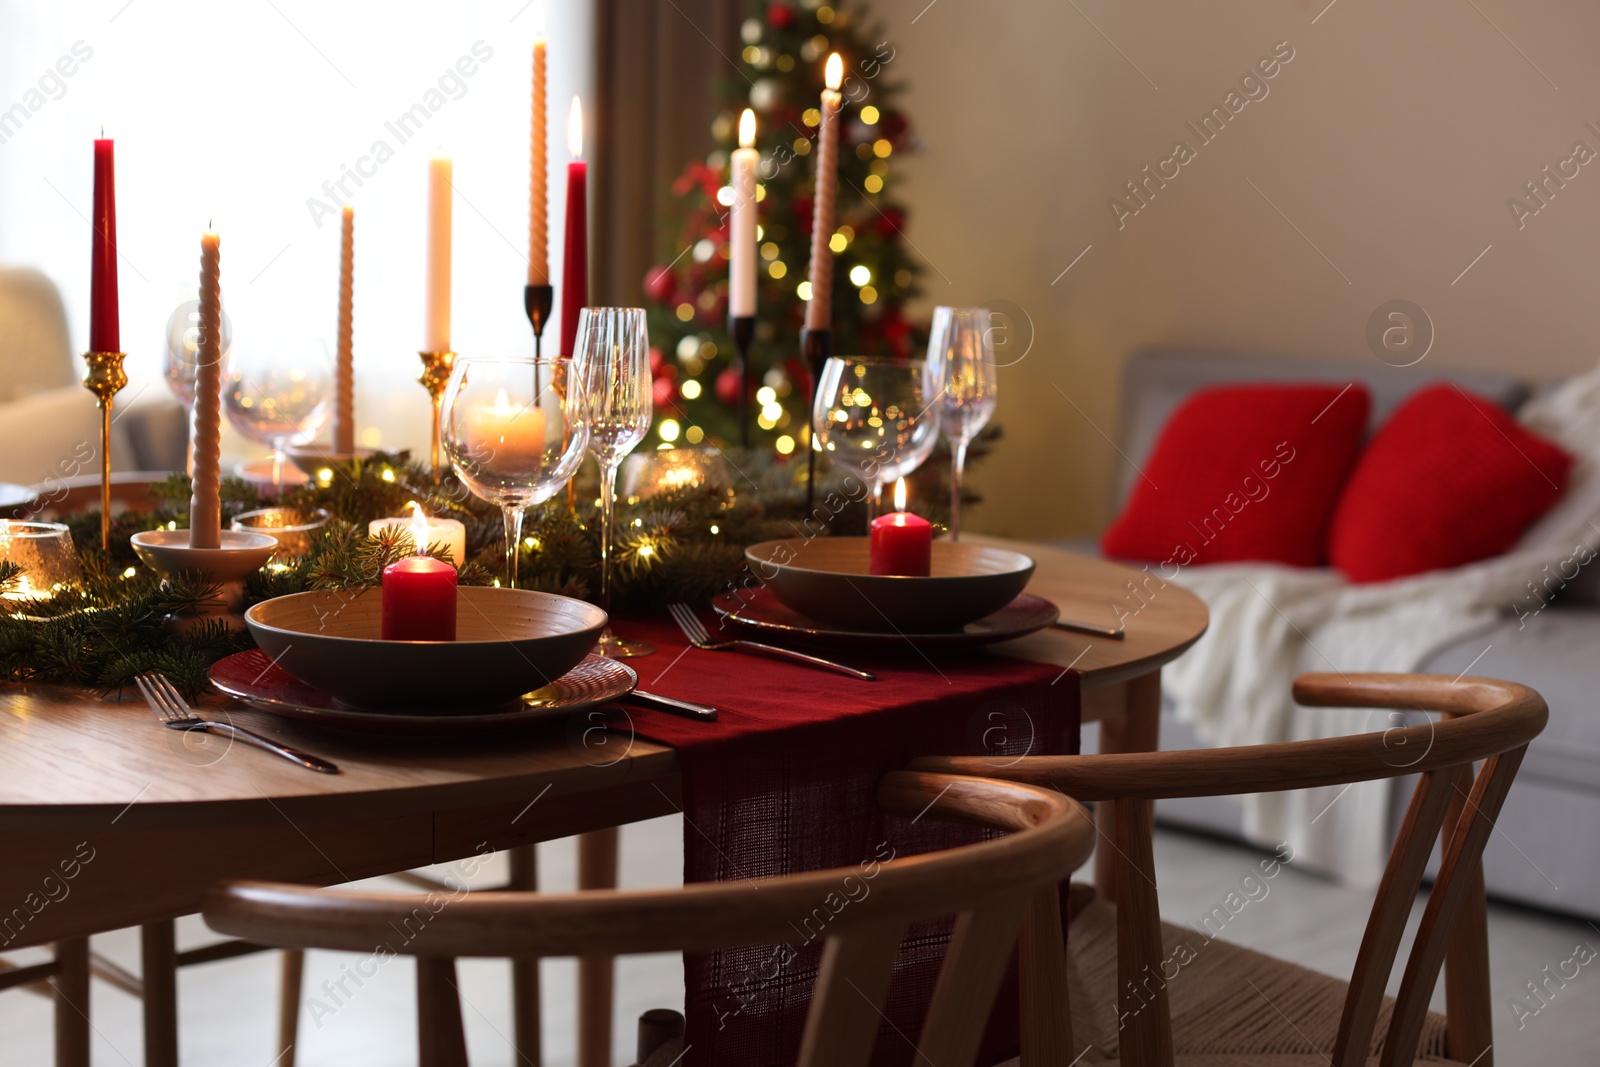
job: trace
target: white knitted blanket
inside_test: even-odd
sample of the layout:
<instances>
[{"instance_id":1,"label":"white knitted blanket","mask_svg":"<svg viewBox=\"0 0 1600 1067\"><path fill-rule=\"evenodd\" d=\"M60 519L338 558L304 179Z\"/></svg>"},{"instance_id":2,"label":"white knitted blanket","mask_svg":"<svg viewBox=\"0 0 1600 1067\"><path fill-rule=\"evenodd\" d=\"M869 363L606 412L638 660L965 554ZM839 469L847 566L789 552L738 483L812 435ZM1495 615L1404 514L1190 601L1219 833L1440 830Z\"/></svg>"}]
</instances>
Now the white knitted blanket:
<instances>
[{"instance_id":1,"label":"white knitted blanket","mask_svg":"<svg viewBox=\"0 0 1600 1067\"><path fill-rule=\"evenodd\" d=\"M1247 563L1188 567L1176 581L1199 595L1211 609L1211 627L1196 647L1164 670L1164 691L1175 701L1177 713L1213 745L1246 745L1342 735L1394 726L1389 712L1297 707L1289 694L1293 677L1304 671L1412 671L1437 650L1484 629L1500 616L1536 613L1600 544L1600 371L1599 367L1524 405L1518 420L1579 456L1566 495L1508 554L1467 566L1381 583L1351 585L1333 571ZM1245 797L1245 833L1267 847L1288 841L1300 862L1362 887L1377 884L1389 850L1391 782L1376 782ZM1486 651L1470 669L1475 674L1494 676L1494 655L1486 640ZM1393 760L1404 767L1421 755L1397 750Z\"/></svg>"}]
</instances>

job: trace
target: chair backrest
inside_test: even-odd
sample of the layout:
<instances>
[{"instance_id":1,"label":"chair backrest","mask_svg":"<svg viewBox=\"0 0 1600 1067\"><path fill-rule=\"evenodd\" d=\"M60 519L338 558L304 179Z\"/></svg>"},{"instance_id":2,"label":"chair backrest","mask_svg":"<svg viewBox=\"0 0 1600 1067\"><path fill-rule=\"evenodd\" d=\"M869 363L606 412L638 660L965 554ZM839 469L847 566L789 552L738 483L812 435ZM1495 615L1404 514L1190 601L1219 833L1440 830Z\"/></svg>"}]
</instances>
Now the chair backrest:
<instances>
[{"instance_id":1,"label":"chair backrest","mask_svg":"<svg viewBox=\"0 0 1600 1067\"><path fill-rule=\"evenodd\" d=\"M74 368L65 309L57 288L45 275L33 268L0 268L0 404L34 393L75 383L79 372Z\"/></svg>"},{"instance_id":2,"label":"chair backrest","mask_svg":"<svg viewBox=\"0 0 1600 1067\"><path fill-rule=\"evenodd\" d=\"M809 914L832 898L823 955L802 1042L799 1067L858 1067L867 1063L878 1032L884 999L902 936L911 924L955 914L956 921L918 1045L921 1057L942 1067L970 1067L1031 898L1067 878L1092 850L1094 831L1087 812L1059 792L1014 783L901 771L886 775L879 788L879 802L890 812L978 824L1011 832L983 843L861 866L752 881L689 885L681 889L643 892L592 891L566 895L498 892L445 897L359 893L252 882L224 883L207 895L203 914L212 928L279 946L370 952L377 946L418 958L419 1034L424 1064L465 1064L454 984L454 958L464 956L524 957L610 955L786 944L794 938L793 917Z\"/></svg>"},{"instance_id":3,"label":"chair backrest","mask_svg":"<svg viewBox=\"0 0 1600 1067\"><path fill-rule=\"evenodd\" d=\"M1423 1031L1427 1007L1449 950L1448 1040L1452 1057L1471 1063L1492 1043L1481 861L1483 850L1529 742L1543 729L1548 716L1544 700L1529 687L1491 679L1408 674L1307 674L1295 682L1295 699L1305 705L1438 712L1440 721L1334 738L1206 750L1057 757L1027 757L999 767L993 758L920 759L910 767L930 773L979 774L1056 787L1081 800L1118 800L1117 843L1125 868L1118 882L1140 888L1119 896L1119 956L1135 975L1160 968L1161 944L1149 856L1148 805L1156 799L1272 792L1416 775L1417 784L1374 901L1351 979L1331 1062L1333 1067L1365 1066L1403 933L1435 843L1443 833L1443 857L1405 968L1383 1047L1381 1067L1412 1063ZM1157 1011L1135 1014L1122 1042L1171 1055L1170 1022L1162 990ZM1130 906L1144 913L1123 919Z\"/></svg>"}]
</instances>

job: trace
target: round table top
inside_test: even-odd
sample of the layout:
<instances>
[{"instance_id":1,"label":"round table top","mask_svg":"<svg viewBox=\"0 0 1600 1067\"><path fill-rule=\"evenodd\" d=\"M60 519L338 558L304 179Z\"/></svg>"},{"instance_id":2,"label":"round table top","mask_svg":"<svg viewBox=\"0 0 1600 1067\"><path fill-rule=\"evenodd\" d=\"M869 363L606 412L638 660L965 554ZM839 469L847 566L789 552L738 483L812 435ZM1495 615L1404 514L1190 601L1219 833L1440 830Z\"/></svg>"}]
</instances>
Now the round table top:
<instances>
[{"instance_id":1,"label":"round table top","mask_svg":"<svg viewBox=\"0 0 1600 1067\"><path fill-rule=\"evenodd\" d=\"M620 759L615 748L599 754L560 722L489 740L391 740L314 730L211 697L198 710L212 718L225 709L232 721L308 749L341 765L340 775L317 774L242 745L161 728L135 690L103 700L80 690L48 685L0 685L0 832L91 826L126 829L218 825L258 819L343 818L472 807L523 800L546 787L564 795L673 776L677 761L671 748L630 737ZM1110 627L1125 621L1126 637L1119 641L1050 629L994 648L1003 654L1074 667L1085 689L1114 684L1158 669L1193 644L1207 628L1207 608L1192 593L1138 570L1050 547L992 538L968 538L1031 554L1038 565L1028 591L1055 600L1064 618ZM1130 589L1143 590L1143 610Z\"/></svg>"}]
</instances>

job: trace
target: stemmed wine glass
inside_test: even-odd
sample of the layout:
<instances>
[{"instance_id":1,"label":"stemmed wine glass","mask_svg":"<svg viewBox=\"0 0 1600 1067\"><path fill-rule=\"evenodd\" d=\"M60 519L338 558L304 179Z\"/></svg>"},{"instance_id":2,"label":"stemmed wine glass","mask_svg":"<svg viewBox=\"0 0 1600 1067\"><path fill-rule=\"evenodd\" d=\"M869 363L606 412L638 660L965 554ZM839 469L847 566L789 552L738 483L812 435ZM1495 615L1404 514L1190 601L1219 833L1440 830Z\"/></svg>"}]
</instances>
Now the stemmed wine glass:
<instances>
[{"instance_id":1,"label":"stemmed wine glass","mask_svg":"<svg viewBox=\"0 0 1600 1067\"><path fill-rule=\"evenodd\" d=\"M303 445L313 440L329 415L334 365L323 341L308 338L259 341L230 349L222 371L222 400L231 424L244 436L273 448L272 478L275 489L282 491L287 448L293 445Z\"/></svg>"},{"instance_id":2,"label":"stemmed wine glass","mask_svg":"<svg viewBox=\"0 0 1600 1067\"><path fill-rule=\"evenodd\" d=\"M615 488L618 469L624 458L643 440L651 425L653 409L646 312L638 308L583 308L579 316L573 354L587 395L590 425L589 448L600 466L602 531L601 552L601 607L609 613L614 527ZM610 658L630 658L654 653L653 645L620 637L607 626L595 651Z\"/></svg>"},{"instance_id":3,"label":"stemmed wine glass","mask_svg":"<svg viewBox=\"0 0 1600 1067\"><path fill-rule=\"evenodd\" d=\"M457 358L442 401L442 441L444 452L457 476L478 497L501 507L504 519L507 585L518 588L518 558L525 508L545 502L568 483L578 468L589 440L584 394L569 361L556 359L480 358Z\"/></svg>"},{"instance_id":4,"label":"stemmed wine glass","mask_svg":"<svg viewBox=\"0 0 1600 1067\"><path fill-rule=\"evenodd\" d=\"M191 299L177 306L169 317L166 329L166 353L164 363L164 376L170 389L187 413L187 417L192 418L195 384L198 371L199 329L199 300ZM220 315L221 339L220 351L225 360L230 350L232 341L231 320L224 309ZM194 435L191 428L187 450L186 471L192 475Z\"/></svg>"},{"instance_id":5,"label":"stemmed wine glass","mask_svg":"<svg viewBox=\"0 0 1600 1067\"><path fill-rule=\"evenodd\" d=\"M823 451L835 462L858 475L870 487L869 522L879 514L883 487L917 469L930 456L939 434L938 384L924 361L860 356L829 357L818 380L812 414L814 434Z\"/></svg>"},{"instance_id":6,"label":"stemmed wine glass","mask_svg":"<svg viewBox=\"0 0 1600 1067\"><path fill-rule=\"evenodd\" d=\"M940 403L942 428L952 448L950 540L959 541L960 490L969 443L991 419L997 406L998 378L991 333L988 328L988 311L984 308L955 308L942 306L935 308L927 360L941 386Z\"/></svg>"}]
</instances>

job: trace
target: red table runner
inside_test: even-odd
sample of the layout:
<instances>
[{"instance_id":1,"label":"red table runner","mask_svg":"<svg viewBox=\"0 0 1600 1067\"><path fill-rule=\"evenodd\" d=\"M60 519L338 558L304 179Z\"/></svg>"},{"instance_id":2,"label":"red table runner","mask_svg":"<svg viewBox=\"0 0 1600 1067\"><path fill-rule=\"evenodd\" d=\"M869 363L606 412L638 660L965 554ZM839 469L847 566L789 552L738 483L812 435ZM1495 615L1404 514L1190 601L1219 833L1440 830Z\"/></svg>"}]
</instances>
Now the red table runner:
<instances>
[{"instance_id":1,"label":"red table runner","mask_svg":"<svg viewBox=\"0 0 1600 1067\"><path fill-rule=\"evenodd\" d=\"M1078 747L1079 689L1075 675L1058 667L982 653L906 645L900 655L844 647L824 654L879 675L873 683L752 654L694 650L669 623L631 620L620 627L626 636L646 639L658 646L656 655L630 661L646 691L717 705L723 711L717 723L703 723L630 706L627 712L638 735L676 748L683 781L685 882L755 878L886 860L977 840L981 830L884 815L875 800L878 779L916 755L1006 755L1074 753ZM686 957L686 1067L788 1067L796 1058L829 915L797 916L790 946L763 946ZM890 989L873 1064L908 1065L951 926L945 921L909 930ZM985 1063L1016 1054L1016 1000L1003 994L985 1045Z\"/></svg>"}]
</instances>

